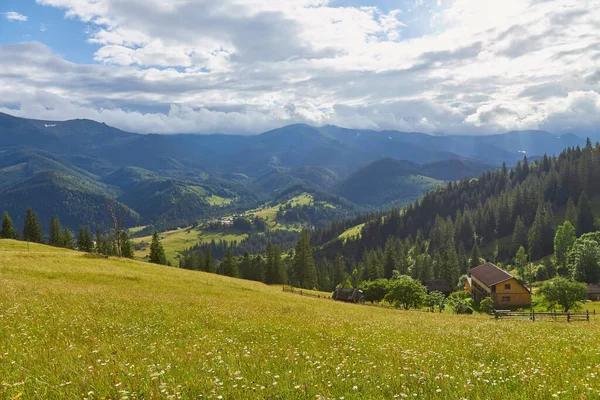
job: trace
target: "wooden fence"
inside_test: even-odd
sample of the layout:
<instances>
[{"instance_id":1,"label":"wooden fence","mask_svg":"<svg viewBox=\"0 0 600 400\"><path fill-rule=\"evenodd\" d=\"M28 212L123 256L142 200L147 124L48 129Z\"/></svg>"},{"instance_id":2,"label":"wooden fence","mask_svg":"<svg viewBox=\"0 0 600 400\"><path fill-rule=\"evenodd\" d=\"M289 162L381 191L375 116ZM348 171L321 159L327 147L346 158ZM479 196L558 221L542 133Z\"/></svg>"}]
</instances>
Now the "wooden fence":
<instances>
[{"instance_id":1,"label":"wooden fence","mask_svg":"<svg viewBox=\"0 0 600 400\"><path fill-rule=\"evenodd\" d=\"M306 291L294 289L293 287L289 287L283 286L283 291L286 292L297 294L302 296L306 296L316 298L331 299L331 297L329 296L315 294L306 292Z\"/></svg>"},{"instance_id":2,"label":"wooden fence","mask_svg":"<svg viewBox=\"0 0 600 400\"><path fill-rule=\"evenodd\" d=\"M537 312L533 311L527 312L519 312L499 310L494 310L493 316L496 320L503 319L525 319L533 321L540 320L565 320L568 322L585 321L590 322L590 315L596 315L595 309L591 314L589 311L583 312Z\"/></svg>"}]
</instances>

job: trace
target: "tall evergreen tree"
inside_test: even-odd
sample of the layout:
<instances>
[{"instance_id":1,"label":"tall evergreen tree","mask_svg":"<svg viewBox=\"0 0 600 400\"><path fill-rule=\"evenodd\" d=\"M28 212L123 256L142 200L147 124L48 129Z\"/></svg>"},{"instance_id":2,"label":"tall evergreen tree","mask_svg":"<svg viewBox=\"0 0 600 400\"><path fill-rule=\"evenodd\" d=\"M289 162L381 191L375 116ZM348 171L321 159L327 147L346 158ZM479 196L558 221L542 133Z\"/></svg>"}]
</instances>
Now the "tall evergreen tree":
<instances>
[{"instance_id":1,"label":"tall evergreen tree","mask_svg":"<svg viewBox=\"0 0 600 400\"><path fill-rule=\"evenodd\" d=\"M594 216L591 208L589 202L587 195L584 193L582 193L579 199L577 210L577 217L576 232L578 237L586 233L591 232L595 230L595 225Z\"/></svg>"},{"instance_id":2,"label":"tall evergreen tree","mask_svg":"<svg viewBox=\"0 0 600 400\"><path fill-rule=\"evenodd\" d=\"M134 258L134 249L130 239L129 236L126 231L124 231L124 230L120 232L121 240L120 239L121 247L121 256L125 258Z\"/></svg>"},{"instance_id":3,"label":"tall evergreen tree","mask_svg":"<svg viewBox=\"0 0 600 400\"><path fill-rule=\"evenodd\" d=\"M392 237L389 237L386 243L385 253L384 268L384 278L391 279L393 275L393 271L396 270L396 258L394 242Z\"/></svg>"},{"instance_id":4,"label":"tall evergreen tree","mask_svg":"<svg viewBox=\"0 0 600 400\"><path fill-rule=\"evenodd\" d=\"M23 238L25 241L37 243L43 243L43 230L40 222L39 222L35 213L31 208L28 208L25 215L24 225L23 232Z\"/></svg>"},{"instance_id":5,"label":"tall evergreen tree","mask_svg":"<svg viewBox=\"0 0 600 400\"><path fill-rule=\"evenodd\" d=\"M216 271L216 267L214 259L211 252L210 248L207 248L205 254L203 271L206 272L211 273L215 273Z\"/></svg>"},{"instance_id":6,"label":"tall evergreen tree","mask_svg":"<svg viewBox=\"0 0 600 400\"><path fill-rule=\"evenodd\" d=\"M254 272L252 269L252 263L249 252L245 251L240 265L239 268L241 277L245 279L254 280Z\"/></svg>"},{"instance_id":7,"label":"tall evergreen tree","mask_svg":"<svg viewBox=\"0 0 600 400\"><path fill-rule=\"evenodd\" d=\"M569 221L574 227L577 223L577 208L572 198L569 198L567 205L565 219L565 221Z\"/></svg>"},{"instance_id":8,"label":"tall evergreen tree","mask_svg":"<svg viewBox=\"0 0 600 400\"><path fill-rule=\"evenodd\" d=\"M263 259L261 255L257 255L252 261L253 265L253 269L254 275L253 279L259 282L265 282L265 268Z\"/></svg>"},{"instance_id":9,"label":"tall evergreen tree","mask_svg":"<svg viewBox=\"0 0 600 400\"><path fill-rule=\"evenodd\" d=\"M225 259L224 257L223 264L223 275L231 277L237 277L239 276L239 272L236 261L235 260L232 254L230 246L226 252Z\"/></svg>"},{"instance_id":10,"label":"tall evergreen tree","mask_svg":"<svg viewBox=\"0 0 600 400\"><path fill-rule=\"evenodd\" d=\"M58 217L52 215L51 220L49 234L49 244L52 246L60 247L63 245L62 230Z\"/></svg>"},{"instance_id":11,"label":"tall evergreen tree","mask_svg":"<svg viewBox=\"0 0 600 400\"><path fill-rule=\"evenodd\" d=\"M480 258L481 260L481 253L478 245L476 241L473 245L470 256L470 267L473 268L479 266L481 263Z\"/></svg>"},{"instance_id":12,"label":"tall evergreen tree","mask_svg":"<svg viewBox=\"0 0 600 400\"><path fill-rule=\"evenodd\" d=\"M69 229L65 228L62 233L61 236L61 247L62 247L73 250L74 246L74 240L73 235Z\"/></svg>"},{"instance_id":13,"label":"tall evergreen tree","mask_svg":"<svg viewBox=\"0 0 600 400\"><path fill-rule=\"evenodd\" d=\"M265 278L265 283L270 284L278 284L283 283L282 275L281 270L281 252L279 246L273 245L269 243L267 247L266 259Z\"/></svg>"},{"instance_id":14,"label":"tall evergreen tree","mask_svg":"<svg viewBox=\"0 0 600 400\"><path fill-rule=\"evenodd\" d=\"M166 265L167 263L166 256L158 232L154 231L152 238L152 241L150 247L150 253L149 262L155 264Z\"/></svg>"},{"instance_id":15,"label":"tall evergreen tree","mask_svg":"<svg viewBox=\"0 0 600 400\"><path fill-rule=\"evenodd\" d=\"M91 253L94 249L94 242L93 242L90 229L86 226L87 227L80 227L78 232L77 239L77 250L85 252L89 252Z\"/></svg>"},{"instance_id":16,"label":"tall evergreen tree","mask_svg":"<svg viewBox=\"0 0 600 400\"><path fill-rule=\"evenodd\" d=\"M3 217L1 230L0 231L0 238L5 239L17 239L18 236L15 230L11 219L8 213L6 212L5 212Z\"/></svg>"},{"instance_id":17,"label":"tall evergreen tree","mask_svg":"<svg viewBox=\"0 0 600 400\"><path fill-rule=\"evenodd\" d=\"M303 230L297 245L294 257L293 268L293 279L300 287L312 289L317 287L318 283L317 273L312 253L312 249L310 243L307 230Z\"/></svg>"},{"instance_id":18,"label":"tall evergreen tree","mask_svg":"<svg viewBox=\"0 0 600 400\"><path fill-rule=\"evenodd\" d=\"M525 225L523 221L519 215L516 220L513 232L512 239L512 247L514 252L513 254L517 252L520 247L525 247L527 244L527 233Z\"/></svg>"}]
</instances>

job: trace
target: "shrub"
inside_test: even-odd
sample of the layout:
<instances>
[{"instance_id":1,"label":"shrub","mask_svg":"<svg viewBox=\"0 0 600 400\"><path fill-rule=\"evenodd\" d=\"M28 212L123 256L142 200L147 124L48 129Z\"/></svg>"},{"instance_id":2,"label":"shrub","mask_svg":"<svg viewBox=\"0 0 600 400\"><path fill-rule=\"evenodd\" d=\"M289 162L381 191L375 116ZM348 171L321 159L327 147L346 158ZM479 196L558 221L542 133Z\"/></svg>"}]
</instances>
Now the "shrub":
<instances>
[{"instance_id":1,"label":"shrub","mask_svg":"<svg viewBox=\"0 0 600 400\"><path fill-rule=\"evenodd\" d=\"M487 297L480 302L480 307L482 311L488 314L491 314L494 309L494 301L489 297Z\"/></svg>"}]
</instances>

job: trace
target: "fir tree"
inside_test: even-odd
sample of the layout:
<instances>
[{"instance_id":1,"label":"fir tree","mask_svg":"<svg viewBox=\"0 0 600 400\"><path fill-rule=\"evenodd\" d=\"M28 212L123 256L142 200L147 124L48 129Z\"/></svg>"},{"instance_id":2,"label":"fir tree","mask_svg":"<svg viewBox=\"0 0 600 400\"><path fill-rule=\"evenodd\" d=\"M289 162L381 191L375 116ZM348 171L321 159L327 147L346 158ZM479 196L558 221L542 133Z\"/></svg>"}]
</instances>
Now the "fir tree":
<instances>
[{"instance_id":1,"label":"fir tree","mask_svg":"<svg viewBox=\"0 0 600 400\"><path fill-rule=\"evenodd\" d=\"M72 250L74 246L74 240L73 235L69 229L65 228L62 233L61 236L61 247L67 248Z\"/></svg>"},{"instance_id":2,"label":"fir tree","mask_svg":"<svg viewBox=\"0 0 600 400\"><path fill-rule=\"evenodd\" d=\"M94 249L94 245L89 227L80 227L77 237L77 250L85 252L92 252Z\"/></svg>"},{"instance_id":3,"label":"fir tree","mask_svg":"<svg viewBox=\"0 0 600 400\"><path fill-rule=\"evenodd\" d=\"M393 239L390 237L387 241L385 251L384 278L391 279L393 275L393 271L396 270L396 259Z\"/></svg>"},{"instance_id":4,"label":"fir tree","mask_svg":"<svg viewBox=\"0 0 600 400\"><path fill-rule=\"evenodd\" d=\"M231 249L232 248L228 248L225 257L223 261L223 275L231 277L237 277L239 276L239 272L236 261L235 260L232 254Z\"/></svg>"},{"instance_id":5,"label":"fir tree","mask_svg":"<svg viewBox=\"0 0 600 400\"><path fill-rule=\"evenodd\" d=\"M565 219L565 221L569 221L574 227L577 223L577 208L572 198L569 198L567 205Z\"/></svg>"},{"instance_id":6,"label":"fir tree","mask_svg":"<svg viewBox=\"0 0 600 400\"><path fill-rule=\"evenodd\" d=\"M554 250L555 254L556 262L559 268L567 269L567 255L571 250L576 240L576 234L575 227L567 220L564 224L557 229L554 240Z\"/></svg>"},{"instance_id":7,"label":"fir tree","mask_svg":"<svg viewBox=\"0 0 600 400\"><path fill-rule=\"evenodd\" d=\"M317 279L317 273L312 253L312 249L310 243L307 230L303 230L301 234L296 248L293 265L293 273L294 281L302 287L311 289L316 288L318 284Z\"/></svg>"},{"instance_id":8,"label":"fir tree","mask_svg":"<svg viewBox=\"0 0 600 400\"><path fill-rule=\"evenodd\" d=\"M513 251L516 253L520 247L525 247L527 243L527 234L525 225L523 221L519 215L516 220L513 232L512 239L512 243Z\"/></svg>"},{"instance_id":9,"label":"fir tree","mask_svg":"<svg viewBox=\"0 0 600 400\"><path fill-rule=\"evenodd\" d=\"M12 221L7 212L5 212L3 217L2 226L0 232L0 238L5 239L16 239L19 237L14 229L14 227Z\"/></svg>"},{"instance_id":10,"label":"fir tree","mask_svg":"<svg viewBox=\"0 0 600 400\"><path fill-rule=\"evenodd\" d=\"M481 263L480 258L481 260L481 253L478 245L476 241L473 245L470 255L470 267L473 268L479 266Z\"/></svg>"},{"instance_id":11,"label":"fir tree","mask_svg":"<svg viewBox=\"0 0 600 400\"><path fill-rule=\"evenodd\" d=\"M167 263L166 256L158 232L154 231L150 248L150 253L149 262L155 264L166 265Z\"/></svg>"},{"instance_id":12,"label":"fir tree","mask_svg":"<svg viewBox=\"0 0 600 400\"><path fill-rule=\"evenodd\" d=\"M281 252L279 246L276 246L269 243L267 247L266 259L265 278L265 283L270 284L278 284L282 283L281 264Z\"/></svg>"},{"instance_id":13,"label":"fir tree","mask_svg":"<svg viewBox=\"0 0 600 400\"><path fill-rule=\"evenodd\" d=\"M49 234L49 243L51 246L60 247L63 245L62 230L58 217L52 215L51 220Z\"/></svg>"},{"instance_id":14,"label":"fir tree","mask_svg":"<svg viewBox=\"0 0 600 400\"><path fill-rule=\"evenodd\" d=\"M43 243L43 230L40 222L39 222L35 213L31 208L28 208L26 212L24 224L23 234L23 238L25 241L37 243Z\"/></svg>"},{"instance_id":15,"label":"fir tree","mask_svg":"<svg viewBox=\"0 0 600 400\"><path fill-rule=\"evenodd\" d=\"M204 262L203 271L205 272L212 273L216 273L216 267L214 259L211 252L210 248L207 248L205 252Z\"/></svg>"},{"instance_id":16,"label":"fir tree","mask_svg":"<svg viewBox=\"0 0 600 400\"><path fill-rule=\"evenodd\" d=\"M576 232L578 237L586 233L591 232L595 230L595 223L593 213L589 203L588 196L584 193L582 193L579 199L577 210L577 217Z\"/></svg>"},{"instance_id":17,"label":"fir tree","mask_svg":"<svg viewBox=\"0 0 600 400\"><path fill-rule=\"evenodd\" d=\"M121 236L120 240L121 246L121 256L125 258L134 258L134 249L130 239L129 236L126 231L121 231L120 236Z\"/></svg>"}]
</instances>

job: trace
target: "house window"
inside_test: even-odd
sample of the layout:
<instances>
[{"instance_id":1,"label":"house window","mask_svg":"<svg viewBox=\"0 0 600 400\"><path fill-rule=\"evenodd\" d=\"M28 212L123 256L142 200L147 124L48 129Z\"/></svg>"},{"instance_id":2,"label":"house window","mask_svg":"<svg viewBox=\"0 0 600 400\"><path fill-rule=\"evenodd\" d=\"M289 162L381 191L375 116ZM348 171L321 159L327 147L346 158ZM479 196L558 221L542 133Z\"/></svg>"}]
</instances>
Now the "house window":
<instances>
[{"instance_id":1,"label":"house window","mask_svg":"<svg viewBox=\"0 0 600 400\"><path fill-rule=\"evenodd\" d=\"M511 290L511 284L505 284L505 290Z\"/></svg>"},{"instance_id":2,"label":"house window","mask_svg":"<svg viewBox=\"0 0 600 400\"><path fill-rule=\"evenodd\" d=\"M505 303L510 302L510 296L503 296L502 298L502 302Z\"/></svg>"}]
</instances>

